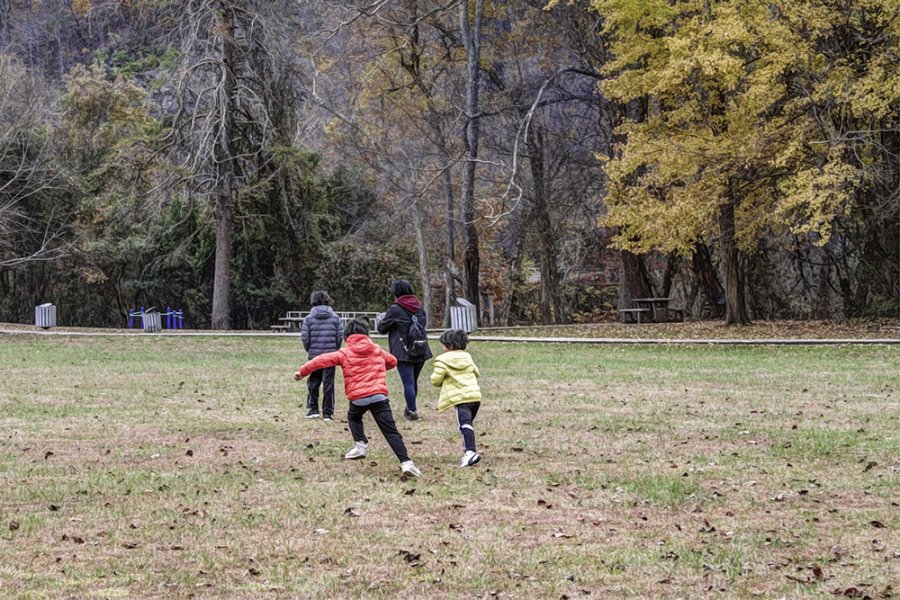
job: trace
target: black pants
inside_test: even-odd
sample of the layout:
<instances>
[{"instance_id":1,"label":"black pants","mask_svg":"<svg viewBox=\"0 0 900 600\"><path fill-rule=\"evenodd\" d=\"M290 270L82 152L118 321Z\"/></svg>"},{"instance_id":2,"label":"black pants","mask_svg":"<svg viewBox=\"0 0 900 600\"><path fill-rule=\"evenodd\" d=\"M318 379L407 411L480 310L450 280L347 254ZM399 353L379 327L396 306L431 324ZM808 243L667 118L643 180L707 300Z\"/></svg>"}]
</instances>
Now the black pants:
<instances>
[{"instance_id":1,"label":"black pants","mask_svg":"<svg viewBox=\"0 0 900 600\"><path fill-rule=\"evenodd\" d=\"M335 391L334 387L335 373L335 366L311 372L308 377L307 388L308 386L307 408L318 410L319 389L320 383L322 386L322 410L323 416L332 416L334 412L334 407Z\"/></svg>"},{"instance_id":2,"label":"black pants","mask_svg":"<svg viewBox=\"0 0 900 600\"><path fill-rule=\"evenodd\" d=\"M364 414L369 411L388 443L401 463L409 460L403 439L396 426L388 400L357 407L353 402L349 402L348 419L348 425L354 441L369 442L364 432L363 419Z\"/></svg>"},{"instance_id":3,"label":"black pants","mask_svg":"<svg viewBox=\"0 0 900 600\"><path fill-rule=\"evenodd\" d=\"M463 438L464 449L468 451L476 452L475 439L475 434L473 426L473 422L476 416L480 406L480 401L461 404L455 406L457 414L458 426L460 432Z\"/></svg>"}]
</instances>

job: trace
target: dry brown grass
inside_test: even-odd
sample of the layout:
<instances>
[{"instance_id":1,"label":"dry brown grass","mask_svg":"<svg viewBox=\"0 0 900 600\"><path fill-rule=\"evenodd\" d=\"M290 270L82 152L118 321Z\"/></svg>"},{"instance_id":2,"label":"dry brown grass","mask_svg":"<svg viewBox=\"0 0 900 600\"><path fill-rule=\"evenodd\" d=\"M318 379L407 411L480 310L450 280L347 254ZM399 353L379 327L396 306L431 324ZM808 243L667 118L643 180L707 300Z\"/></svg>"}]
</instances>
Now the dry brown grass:
<instances>
[{"instance_id":1,"label":"dry brown grass","mask_svg":"<svg viewBox=\"0 0 900 600\"><path fill-rule=\"evenodd\" d=\"M484 461L475 469L458 469L459 441L452 415L434 411L437 395L423 376L420 402L424 421L400 425L411 454L425 474L420 480L405 480L372 422L367 420L372 451L364 462L341 461L351 442L345 423L303 420L303 385L290 381L299 359L296 339L35 337L0 336L0 586L4 597L229 597L552 598L603 597L747 597L896 596L900 571L900 426L900 349L885 346L820 348L592 347L557 345L474 344L471 349L483 373L485 404L475 424ZM402 389L392 372L391 390Z\"/></svg>"}]
</instances>

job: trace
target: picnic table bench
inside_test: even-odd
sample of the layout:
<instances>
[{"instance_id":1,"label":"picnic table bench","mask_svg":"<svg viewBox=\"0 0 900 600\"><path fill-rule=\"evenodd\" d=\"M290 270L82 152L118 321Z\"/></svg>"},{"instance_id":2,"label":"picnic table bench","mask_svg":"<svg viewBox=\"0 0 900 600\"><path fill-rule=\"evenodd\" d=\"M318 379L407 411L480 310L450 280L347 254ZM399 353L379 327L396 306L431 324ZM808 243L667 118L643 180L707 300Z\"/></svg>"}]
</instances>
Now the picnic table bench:
<instances>
[{"instance_id":1,"label":"picnic table bench","mask_svg":"<svg viewBox=\"0 0 900 600\"><path fill-rule=\"evenodd\" d=\"M280 323L270 326L271 329L277 331L290 331L294 332L299 331L302 325L303 321L310 313L309 311L288 311L285 316L279 318ZM342 327L353 319L363 317L369 320L370 328L374 330L377 319L380 313L369 311L334 311L341 321Z\"/></svg>"},{"instance_id":2,"label":"picnic table bench","mask_svg":"<svg viewBox=\"0 0 900 600\"><path fill-rule=\"evenodd\" d=\"M623 323L636 323L640 324L642 320L647 321L651 320L650 308L628 308L626 309L619 309L620 318Z\"/></svg>"}]
</instances>

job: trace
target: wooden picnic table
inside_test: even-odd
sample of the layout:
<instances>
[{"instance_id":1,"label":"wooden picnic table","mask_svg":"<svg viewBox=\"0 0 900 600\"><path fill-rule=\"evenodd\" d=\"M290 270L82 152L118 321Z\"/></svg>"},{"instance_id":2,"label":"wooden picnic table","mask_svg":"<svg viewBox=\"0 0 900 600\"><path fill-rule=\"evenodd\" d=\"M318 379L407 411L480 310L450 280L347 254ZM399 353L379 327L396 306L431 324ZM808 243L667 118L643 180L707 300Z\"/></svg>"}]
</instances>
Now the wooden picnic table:
<instances>
[{"instance_id":1,"label":"wooden picnic table","mask_svg":"<svg viewBox=\"0 0 900 600\"><path fill-rule=\"evenodd\" d=\"M659 323L668 322L668 306L671 299L666 297L652 298L634 298L633 300L639 308L649 309L650 315L653 321Z\"/></svg>"},{"instance_id":2,"label":"wooden picnic table","mask_svg":"<svg viewBox=\"0 0 900 600\"><path fill-rule=\"evenodd\" d=\"M670 322L678 322L683 321L685 312L683 308L669 308L671 298L662 297L658 298L637 298L633 299L639 308L629 310L641 310L646 312L653 322L661 323Z\"/></svg>"}]
</instances>

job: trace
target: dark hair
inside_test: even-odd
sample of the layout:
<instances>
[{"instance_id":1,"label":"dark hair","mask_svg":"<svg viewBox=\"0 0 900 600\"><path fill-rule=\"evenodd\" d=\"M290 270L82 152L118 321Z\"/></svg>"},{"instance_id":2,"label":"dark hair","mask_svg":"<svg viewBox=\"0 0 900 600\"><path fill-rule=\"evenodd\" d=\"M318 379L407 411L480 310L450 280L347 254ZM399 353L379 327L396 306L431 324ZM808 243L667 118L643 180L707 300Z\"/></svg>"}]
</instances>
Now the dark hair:
<instances>
[{"instance_id":1,"label":"dark hair","mask_svg":"<svg viewBox=\"0 0 900 600\"><path fill-rule=\"evenodd\" d=\"M364 318L356 318L349 321L344 328L344 338L348 339L351 335L360 334L369 336L369 329L368 320Z\"/></svg>"},{"instance_id":2,"label":"dark hair","mask_svg":"<svg viewBox=\"0 0 900 600\"><path fill-rule=\"evenodd\" d=\"M320 291L313 291L310 297L310 302L311 306L317 306L322 305L333 306L333 300L326 291Z\"/></svg>"},{"instance_id":3,"label":"dark hair","mask_svg":"<svg viewBox=\"0 0 900 600\"><path fill-rule=\"evenodd\" d=\"M447 348L451 350L462 350L466 349L469 339L465 331L461 330L447 330L439 338L441 343Z\"/></svg>"},{"instance_id":4,"label":"dark hair","mask_svg":"<svg viewBox=\"0 0 900 600\"><path fill-rule=\"evenodd\" d=\"M406 295L413 295L413 289L411 285L407 280L403 279L398 279L393 282L390 287L390 291L394 297L398 297Z\"/></svg>"}]
</instances>

